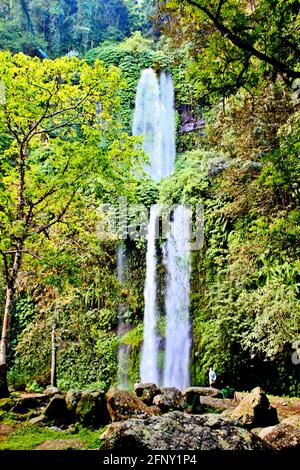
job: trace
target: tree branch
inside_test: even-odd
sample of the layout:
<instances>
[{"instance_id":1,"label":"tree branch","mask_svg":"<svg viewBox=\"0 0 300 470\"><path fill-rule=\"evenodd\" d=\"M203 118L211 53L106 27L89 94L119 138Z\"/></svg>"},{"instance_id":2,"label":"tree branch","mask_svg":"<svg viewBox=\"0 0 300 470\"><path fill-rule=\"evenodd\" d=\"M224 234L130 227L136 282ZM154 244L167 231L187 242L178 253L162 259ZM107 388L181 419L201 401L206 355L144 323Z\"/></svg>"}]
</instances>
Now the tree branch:
<instances>
[{"instance_id":1,"label":"tree branch","mask_svg":"<svg viewBox=\"0 0 300 470\"><path fill-rule=\"evenodd\" d=\"M60 214L55 217L54 220L43 226L38 228L35 233L40 234L38 233L44 232L52 226L59 222L63 218L72 202L78 190L77 188L72 194L72 195L68 202Z\"/></svg>"},{"instance_id":2,"label":"tree branch","mask_svg":"<svg viewBox=\"0 0 300 470\"><path fill-rule=\"evenodd\" d=\"M7 254L11 254L22 253L28 254L37 259L40 259L40 257L34 253L28 250L18 250L20 251L14 250L9 250L5 253Z\"/></svg>"},{"instance_id":3,"label":"tree branch","mask_svg":"<svg viewBox=\"0 0 300 470\"><path fill-rule=\"evenodd\" d=\"M221 21L218 16L214 14L206 7L199 4L193 0L184 0L189 4L197 8L205 14L213 23L217 29L219 31L231 41L234 45L256 57L260 60L269 64L279 71L294 79L296 78L300 78L300 72L291 69L283 63L275 58L268 55L258 50L254 46L238 36L223 23Z\"/></svg>"}]
</instances>

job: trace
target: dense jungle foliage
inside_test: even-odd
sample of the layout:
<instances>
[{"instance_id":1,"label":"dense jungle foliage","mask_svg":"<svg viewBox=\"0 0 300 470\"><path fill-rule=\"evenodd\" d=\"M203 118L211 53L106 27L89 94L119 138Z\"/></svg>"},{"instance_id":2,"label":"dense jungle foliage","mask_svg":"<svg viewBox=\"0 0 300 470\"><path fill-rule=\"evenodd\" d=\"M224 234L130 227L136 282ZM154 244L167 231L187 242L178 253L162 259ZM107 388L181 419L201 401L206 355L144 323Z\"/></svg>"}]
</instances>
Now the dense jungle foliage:
<instances>
[{"instance_id":1,"label":"dense jungle foliage","mask_svg":"<svg viewBox=\"0 0 300 470\"><path fill-rule=\"evenodd\" d=\"M15 282L8 356L8 384L15 389L38 390L50 384L52 324L56 324L58 386L64 389L108 388L117 381L117 354L120 343L130 345L130 384L138 380L140 352L143 338L143 289L145 269L145 240L124 242L127 262L124 283L117 280L116 265L118 238L99 240L95 228L106 216L97 209L101 203L117 204L118 196L126 196L130 203L176 203L203 204L205 221L204 247L192 254L191 309L193 340L190 381L195 385L207 385L208 367L213 364L222 383L243 391L260 384L270 393L296 395L300 394L299 365L292 362L293 344L300 335L300 190L299 9L299 3L294 0L262 0L258 2L233 0L140 2L116 0L111 1L52 1L0 2L1 79L0 136L0 223L1 307L4 311L6 290L13 278L17 251L23 258ZM144 157L130 135L137 82L142 70L148 67L172 72L175 86L178 155L174 175L155 185L140 169ZM120 339L117 333L119 304L129 329ZM164 339L164 320L161 311L160 334ZM186 120L198 124L187 131ZM41 59L41 50L54 59ZM154 15L155 34L148 15Z\"/></svg>"}]
</instances>

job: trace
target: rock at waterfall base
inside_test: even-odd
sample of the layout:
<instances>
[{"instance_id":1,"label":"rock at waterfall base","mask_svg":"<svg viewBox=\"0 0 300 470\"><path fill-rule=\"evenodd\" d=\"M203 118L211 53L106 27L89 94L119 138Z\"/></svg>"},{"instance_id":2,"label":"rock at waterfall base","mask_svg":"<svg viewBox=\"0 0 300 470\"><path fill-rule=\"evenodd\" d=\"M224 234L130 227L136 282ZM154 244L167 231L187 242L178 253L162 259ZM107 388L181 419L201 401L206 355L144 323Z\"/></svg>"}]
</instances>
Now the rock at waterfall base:
<instances>
[{"instance_id":1,"label":"rock at waterfall base","mask_svg":"<svg viewBox=\"0 0 300 470\"><path fill-rule=\"evenodd\" d=\"M156 395L158 395L162 392L160 390L155 384L151 383L146 383L144 384L138 383L134 385L134 389L137 396L139 398L143 401L146 405L151 406Z\"/></svg>"},{"instance_id":2,"label":"rock at waterfall base","mask_svg":"<svg viewBox=\"0 0 300 470\"><path fill-rule=\"evenodd\" d=\"M75 411L76 420L80 422L83 426L96 428L109 422L109 416L107 410L105 399L105 393L101 391L97 392L82 392ZM72 401L74 405L79 397L72 396L74 397L69 396L69 400L68 402L70 408Z\"/></svg>"},{"instance_id":3,"label":"rock at waterfall base","mask_svg":"<svg viewBox=\"0 0 300 470\"><path fill-rule=\"evenodd\" d=\"M59 424L64 424L68 422L69 420L69 414L66 403L65 398L65 396L61 394L56 394L50 401L46 408L44 413L47 419L51 421L53 421Z\"/></svg>"},{"instance_id":4,"label":"rock at waterfall base","mask_svg":"<svg viewBox=\"0 0 300 470\"><path fill-rule=\"evenodd\" d=\"M168 387L166 388L161 388L161 393L158 395L156 395L153 401L154 405L158 406L162 412L167 412L173 410L178 410L180 411L184 409L185 403L184 398L180 390L176 388L172 387Z\"/></svg>"},{"instance_id":5,"label":"rock at waterfall base","mask_svg":"<svg viewBox=\"0 0 300 470\"><path fill-rule=\"evenodd\" d=\"M233 411L231 415L232 418L240 421L244 426L249 428L262 427L274 425L278 423L277 411L276 408L272 407L264 391L259 387L257 387L245 396L239 404Z\"/></svg>"},{"instance_id":6,"label":"rock at waterfall base","mask_svg":"<svg viewBox=\"0 0 300 470\"><path fill-rule=\"evenodd\" d=\"M137 397L133 394L127 391L119 390L115 389L111 389L106 393L105 397L109 414L112 421L119 421L126 420L130 418L144 418L153 415L158 415L160 412L159 408L154 406L148 407L141 399Z\"/></svg>"},{"instance_id":7,"label":"rock at waterfall base","mask_svg":"<svg viewBox=\"0 0 300 470\"><path fill-rule=\"evenodd\" d=\"M264 440L278 450L300 450L300 416L291 416L280 423L274 426L270 426L261 430L259 437Z\"/></svg>"},{"instance_id":8,"label":"rock at waterfall base","mask_svg":"<svg viewBox=\"0 0 300 470\"><path fill-rule=\"evenodd\" d=\"M188 415L182 412L174 411L158 417L154 416L146 419L130 419L126 421L113 423L102 435L101 438L104 442L104 449L109 450L126 449L131 448L147 450L263 450L272 449L272 446L262 440L257 436L242 427L240 423L227 418L212 414L204 415Z\"/></svg>"}]
</instances>

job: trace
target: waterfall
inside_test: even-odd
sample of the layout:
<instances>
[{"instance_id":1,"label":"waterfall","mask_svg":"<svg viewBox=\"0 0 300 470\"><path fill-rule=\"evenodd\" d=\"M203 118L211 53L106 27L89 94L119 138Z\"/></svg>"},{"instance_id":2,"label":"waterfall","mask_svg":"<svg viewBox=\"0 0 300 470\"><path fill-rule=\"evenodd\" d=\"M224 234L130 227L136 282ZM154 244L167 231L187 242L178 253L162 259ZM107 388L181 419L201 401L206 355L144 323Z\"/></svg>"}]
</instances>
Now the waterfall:
<instances>
[{"instance_id":1,"label":"waterfall","mask_svg":"<svg viewBox=\"0 0 300 470\"><path fill-rule=\"evenodd\" d=\"M147 244L146 267L146 278L144 292L145 305L144 314L144 339L142 351L142 357L140 371L141 381L144 383L151 382L157 384L159 379L158 364L158 340L156 332L157 314L157 302L156 298L157 292L157 272L156 274L157 259L156 246L157 230L159 218L159 211L157 206L153 205L151 208L150 217L147 233Z\"/></svg>"},{"instance_id":2,"label":"waterfall","mask_svg":"<svg viewBox=\"0 0 300 470\"><path fill-rule=\"evenodd\" d=\"M169 176L172 172L174 168L175 156L175 125L174 102L174 89L171 75L162 71L159 81L153 69L149 68L144 70L139 81L137 89L133 127L133 136L143 136L143 146L145 153L149 156L150 163L145 169L150 175L154 181L158 181L163 178Z\"/></svg>"},{"instance_id":3,"label":"waterfall","mask_svg":"<svg viewBox=\"0 0 300 470\"><path fill-rule=\"evenodd\" d=\"M190 280L190 260L189 255L190 223L189 211L183 206L179 206L175 209L173 218L165 247L165 262L167 274L165 297L165 306L167 321L166 346L163 379L164 386L172 386L182 389L189 385L189 361L191 346L191 329L189 316ZM145 169L155 182L172 174L176 158L174 88L171 75L165 72L161 72L159 81L153 69L146 69L142 73L137 90L133 127L133 135L143 137L143 149L148 156L150 163ZM156 239L158 234L159 210L157 206L151 206L150 218L147 233L146 277L144 292L145 305L144 312L144 337L140 370L141 381L159 384L158 354L159 350L158 337L156 332L157 320L157 262Z\"/></svg>"},{"instance_id":4,"label":"waterfall","mask_svg":"<svg viewBox=\"0 0 300 470\"><path fill-rule=\"evenodd\" d=\"M176 153L175 131L176 131L174 106L174 88L171 75L164 72L162 72L160 78L160 94L161 106L160 104L161 112L160 116L161 122L161 147L162 171L161 176L166 177L172 174L174 168Z\"/></svg>"},{"instance_id":5,"label":"waterfall","mask_svg":"<svg viewBox=\"0 0 300 470\"><path fill-rule=\"evenodd\" d=\"M130 345L120 344L118 352L118 360L117 381L117 385L119 389L128 389L128 375L129 367L130 349ZM117 277L120 284L124 283L124 271L126 258L125 254L121 245L119 245L117 255ZM118 336L121 337L128 331L128 327L124 321L123 317L124 309L123 305L119 302L118 311Z\"/></svg>"},{"instance_id":6,"label":"waterfall","mask_svg":"<svg viewBox=\"0 0 300 470\"><path fill-rule=\"evenodd\" d=\"M190 296L190 259L189 250L190 228L190 217L189 210L182 206L178 206L174 212L173 220L170 225L170 229L165 247L165 262L167 273L167 280L165 296L165 305L167 320L166 347L165 356L164 374L163 381L166 387L176 387L182 390L188 386L190 381L189 370L189 362L191 346L191 329L189 316Z\"/></svg>"}]
</instances>

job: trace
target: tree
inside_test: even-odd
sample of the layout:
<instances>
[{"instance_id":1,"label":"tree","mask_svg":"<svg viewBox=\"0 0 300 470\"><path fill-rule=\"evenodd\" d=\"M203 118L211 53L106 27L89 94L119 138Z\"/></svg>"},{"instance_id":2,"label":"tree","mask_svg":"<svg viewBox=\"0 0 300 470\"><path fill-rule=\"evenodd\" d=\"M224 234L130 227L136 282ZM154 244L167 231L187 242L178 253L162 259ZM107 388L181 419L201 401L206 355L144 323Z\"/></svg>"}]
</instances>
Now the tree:
<instances>
[{"instance_id":1,"label":"tree","mask_svg":"<svg viewBox=\"0 0 300 470\"><path fill-rule=\"evenodd\" d=\"M238 89L249 84L254 85L261 76L267 76L274 78L279 75L287 82L291 82L295 79L300 77L299 62L300 49L300 37L298 24L300 7L297 0L280 1L276 0L245 1L233 0L185 0L181 2L174 0L170 0L166 2L160 2L158 17L158 22L165 33L170 34L178 41L190 42L194 60L191 70L199 89L227 95L233 93Z\"/></svg>"},{"instance_id":2,"label":"tree","mask_svg":"<svg viewBox=\"0 0 300 470\"><path fill-rule=\"evenodd\" d=\"M143 17L141 10L134 18L130 18L130 12L134 10L134 6L124 0L112 0L108 2L104 0L50 0L17 0L13 2L6 2L0 9L0 18L6 19L2 23L0 29L1 48L16 51L22 51L31 55L43 56L47 54L55 57L69 52L74 49L79 52L85 52L92 47L96 46L101 42L107 40L120 40L129 35L130 31L140 27L139 22ZM23 33L27 39L25 46L21 39Z\"/></svg>"},{"instance_id":3,"label":"tree","mask_svg":"<svg viewBox=\"0 0 300 470\"><path fill-rule=\"evenodd\" d=\"M6 374L10 319L15 297L17 282L20 276L23 261L29 257L38 257L42 240L50 238L55 227L63 222L66 215L76 207L99 179L103 182L113 180L112 188L118 187L119 192L128 185L133 172L134 150L132 138L122 132L118 119L119 93L122 83L118 69L114 67L107 69L98 61L91 67L75 58L39 61L20 54L13 56L9 53L0 53L0 77L4 83L5 95L1 97L0 114L0 236L0 252L6 293L2 327L0 362L0 396L6 396L8 392Z\"/></svg>"}]
</instances>

